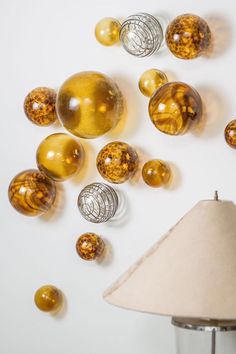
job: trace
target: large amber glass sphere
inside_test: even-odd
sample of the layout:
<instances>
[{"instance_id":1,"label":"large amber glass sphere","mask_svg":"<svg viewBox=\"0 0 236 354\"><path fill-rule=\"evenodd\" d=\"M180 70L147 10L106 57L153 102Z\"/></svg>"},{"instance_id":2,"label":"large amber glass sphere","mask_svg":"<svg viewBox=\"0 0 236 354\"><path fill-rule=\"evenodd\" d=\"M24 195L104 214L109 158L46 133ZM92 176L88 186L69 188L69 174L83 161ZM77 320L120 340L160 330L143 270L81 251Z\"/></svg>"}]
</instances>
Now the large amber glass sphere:
<instances>
[{"instance_id":1,"label":"large amber glass sphere","mask_svg":"<svg viewBox=\"0 0 236 354\"><path fill-rule=\"evenodd\" d=\"M9 200L12 206L19 212L25 215L30 216L36 216L44 213L48 211L52 206L55 200L56 196L56 189L55 182L49 179L43 174L39 171L34 169L25 170L14 177L9 186L8 193Z\"/></svg>"},{"instance_id":2,"label":"large amber glass sphere","mask_svg":"<svg viewBox=\"0 0 236 354\"><path fill-rule=\"evenodd\" d=\"M111 46L119 42L119 36L121 25L119 21L114 18L107 17L100 20L97 24L95 28L95 34L97 41L101 44L105 46Z\"/></svg>"},{"instance_id":3,"label":"large amber glass sphere","mask_svg":"<svg viewBox=\"0 0 236 354\"><path fill-rule=\"evenodd\" d=\"M226 127L225 130L225 139L229 146L235 149L236 149L236 120L232 120Z\"/></svg>"},{"instance_id":4,"label":"large amber glass sphere","mask_svg":"<svg viewBox=\"0 0 236 354\"><path fill-rule=\"evenodd\" d=\"M121 93L117 85L108 77L98 72L82 72L74 75L65 81L59 90L57 97L57 112L62 123L66 129L76 136L86 138L94 138L104 134L116 126L123 113L123 101Z\"/></svg>"},{"instance_id":5,"label":"large amber glass sphere","mask_svg":"<svg viewBox=\"0 0 236 354\"><path fill-rule=\"evenodd\" d=\"M157 90L151 98L149 104L149 115L156 128L162 132L171 135L177 135L182 134L186 131L191 120L199 119L202 114L202 102L200 96L197 91L185 83L177 82L172 82L164 85Z\"/></svg>"},{"instance_id":6,"label":"large amber glass sphere","mask_svg":"<svg viewBox=\"0 0 236 354\"><path fill-rule=\"evenodd\" d=\"M139 83L139 88L142 94L148 97L151 97L156 90L168 82L168 79L165 73L159 70L155 69L152 69L145 71L140 78Z\"/></svg>"},{"instance_id":7,"label":"large amber glass sphere","mask_svg":"<svg viewBox=\"0 0 236 354\"><path fill-rule=\"evenodd\" d=\"M167 163L160 160L154 159L156 160L151 160L145 163L142 169L142 176L145 183L152 187L158 188L168 184L169 181L171 176L171 171L169 166Z\"/></svg>"},{"instance_id":8,"label":"large amber glass sphere","mask_svg":"<svg viewBox=\"0 0 236 354\"><path fill-rule=\"evenodd\" d=\"M83 259L89 261L95 260L101 256L105 248L105 244L101 237L93 233L86 233L82 235L81 235L77 241L76 246L76 250L79 256Z\"/></svg>"},{"instance_id":9,"label":"large amber glass sphere","mask_svg":"<svg viewBox=\"0 0 236 354\"><path fill-rule=\"evenodd\" d=\"M63 301L63 297L62 293L59 289L54 286L50 285L46 285L41 287L36 291L34 298L35 303L39 310L46 312L54 312L59 310L62 305Z\"/></svg>"},{"instance_id":10,"label":"large amber glass sphere","mask_svg":"<svg viewBox=\"0 0 236 354\"><path fill-rule=\"evenodd\" d=\"M47 126L55 122L57 118L55 107L56 99L56 94L55 90L48 88L44 87L40 87L31 91L26 97L24 103L24 110L27 117L31 122L39 126Z\"/></svg>"},{"instance_id":11,"label":"large amber glass sphere","mask_svg":"<svg viewBox=\"0 0 236 354\"><path fill-rule=\"evenodd\" d=\"M56 133L49 136L42 141L37 150L36 156L38 167L41 171L49 177L56 181L63 181L71 177L78 172L83 163L84 151L82 145L76 140L67 134L60 133Z\"/></svg>"},{"instance_id":12,"label":"large amber glass sphere","mask_svg":"<svg viewBox=\"0 0 236 354\"><path fill-rule=\"evenodd\" d=\"M198 16L191 14L185 14L180 16L179 16L172 21L167 28L166 33L166 41L167 45L172 53L177 57L183 59L193 59L204 53L208 48L210 44L211 38L211 33L207 22Z\"/></svg>"},{"instance_id":13,"label":"large amber glass sphere","mask_svg":"<svg viewBox=\"0 0 236 354\"><path fill-rule=\"evenodd\" d=\"M97 168L101 176L109 182L118 184L124 182L130 178L134 174L138 167L138 156L136 152L132 147L127 144L123 142L112 142L103 147L97 156Z\"/></svg>"}]
</instances>

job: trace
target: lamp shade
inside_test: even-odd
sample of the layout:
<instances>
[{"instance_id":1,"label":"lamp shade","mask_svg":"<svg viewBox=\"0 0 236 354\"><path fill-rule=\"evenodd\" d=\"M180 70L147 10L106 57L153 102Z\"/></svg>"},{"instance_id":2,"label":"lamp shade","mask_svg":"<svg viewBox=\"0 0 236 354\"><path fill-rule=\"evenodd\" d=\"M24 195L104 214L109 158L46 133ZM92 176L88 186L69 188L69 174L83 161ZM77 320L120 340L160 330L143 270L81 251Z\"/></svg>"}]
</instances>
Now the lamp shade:
<instances>
[{"instance_id":1,"label":"lamp shade","mask_svg":"<svg viewBox=\"0 0 236 354\"><path fill-rule=\"evenodd\" d=\"M128 309L157 314L181 317L226 320L236 319L236 205L230 201L223 201L211 200L209 201L201 201L191 210L137 262L104 293L105 300L110 303Z\"/></svg>"}]
</instances>

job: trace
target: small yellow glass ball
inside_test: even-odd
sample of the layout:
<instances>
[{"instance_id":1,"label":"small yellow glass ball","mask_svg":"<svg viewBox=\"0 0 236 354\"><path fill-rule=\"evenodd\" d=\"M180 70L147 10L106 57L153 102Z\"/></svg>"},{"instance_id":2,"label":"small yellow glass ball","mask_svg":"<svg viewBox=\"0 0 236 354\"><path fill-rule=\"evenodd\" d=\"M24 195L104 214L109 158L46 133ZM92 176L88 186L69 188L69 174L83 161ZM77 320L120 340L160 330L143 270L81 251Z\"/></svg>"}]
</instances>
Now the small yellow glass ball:
<instances>
[{"instance_id":1,"label":"small yellow glass ball","mask_svg":"<svg viewBox=\"0 0 236 354\"><path fill-rule=\"evenodd\" d=\"M142 176L145 183L152 187L156 188L161 187L165 185L169 182L171 175L171 171L169 166L167 163L157 159L155 159L149 161L145 163L142 169Z\"/></svg>"},{"instance_id":2,"label":"small yellow glass ball","mask_svg":"<svg viewBox=\"0 0 236 354\"><path fill-rule=\"evenodd\" d=\"M18 212L27 216L37 216L47 212L53 205L56 198L56 185L54 181L48 178L42 173L35 169L29 169L31 170L26 170L20 173L13 178L9 186L8 193L8 197L11 204Z\"/></svg>"},{"instance_id":3,"label":"small yellow glass ball","mask_svg":"<svg viewBox=\"0 0 236 354\"><path fill-rule=\"evenodd\" d=\"M114 18L107 17L100 20L97 24L95 28L95 34L97 41L101 44L105 46L111 46L115 44L119 41L119 36L121 25L119 21Z\"/></svg>"},{"instance_id":4,"label":"small yellow glass ball","mask_svg":"<svg viewBox=\"0 0 236 354\"><path fill-rule=\"evenodd\" d=\"M119 89L115 82L105 75L97 72L87 71L89 72L81 72L72 76L65 81L60 88L57 97L56 107L59 118L64 127L71 133L76 136L84 138L95 138L104 134L117 125L123 114L124 109L123 98Z\"/></svg>"},{"instance_id":5,"label":"small yellow glass ball","mask_svg":"<svg viewBox=\"0 0 236 354\"><path fill-rule=\"evenodd\" d=\"M63 301L63 297L62 293L59 289L52 285L47 285L40 287L36 292L34 298L35 303L38 309L45 312L53 312L59 310L62 305Z\"/></svg>"},{"instance_id":6,"label":"small yellow glass ball","mask_svg":"<svg viewBox=\"0 0 236 354\"><path fill-rule=\"evenodd\" d=\"M103 178L112 183L117 183L115 184L123 183L126 181L134 174L138 167L138 156L136 152L132 147L127 144L123 142L111 142L102 148L98 155L96 160L97 166L98 171Z\"/></svg>"},{"instance_id":7,"label":"small yellow glass ball","mask_svg":"<svg viewBox=\"0 0 236 354\"><path fill-rule=\"evenodd\" d=\"M37 150L36 157L38 168L49 177L56 181L63 181L73 176L81 168L84 158L84 151L82 145L76 140L67 134L60 133L56 133L49 136L41 142Z\"/></svg>"},{"instance_id":8,"label":"small yellow glass ball","mask_svg":"<svg viewBox=\"0 0 236 354\"><path fill-rule=\"evenodd\" d=\"M87 261L91 261L95 260L100 257L104 251L105 248L105 244L101 237L93 233L86 233L82 235L81 235L77 241L76 246L76 250L79 256L83 259Z\"/></svg>"},{"instance_id":9,"label":"small yellow glass ball","mask_svg":"<svg viewBox=\"0 0 236 354\"><path fill-rule=\"evenodd\" d=\"M168 79L165 73L159 70L155 69L151 69L146 71L145 71L140 78L139 83L139 88L142 94L148 97L151 97L156 90L163 85L168 82Z\"/></svg>"}]
</instances>

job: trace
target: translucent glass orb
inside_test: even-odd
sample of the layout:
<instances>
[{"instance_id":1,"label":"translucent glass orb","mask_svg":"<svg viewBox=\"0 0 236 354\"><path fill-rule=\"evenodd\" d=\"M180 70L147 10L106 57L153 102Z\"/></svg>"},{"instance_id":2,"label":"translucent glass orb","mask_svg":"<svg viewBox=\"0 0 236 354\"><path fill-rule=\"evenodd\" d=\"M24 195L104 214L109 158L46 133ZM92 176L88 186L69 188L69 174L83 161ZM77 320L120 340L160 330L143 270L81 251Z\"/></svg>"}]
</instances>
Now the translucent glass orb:
<instances>
[{"instance_id":1,"label":"translucent glass orb","mask_svg":"<svg viewBox=\"0 0 236 354\"><path fill-rule=\"evenodd\" d=\"M25 170L14 177L9 186L8 193L9 200L12 206L19 212L27 216L37 216L47 212L52 206L55 200L56 196L56 187L55 182L49 179L43 174L40 171L33 169L29 170Z\"/></svg>"},{"instance_id":2,"label":"translucent glass orb","mask_svg":"<svg viewBox=\"0 0 236 354\"><path fill-rule=\"evenodd\" d=\"M168 184L169 181L171 176L171 171L169 166L167 163L160 160L154 159L156 160L151 160L145 163L142 169L142 176L145 183L150 186L155 188L164 186L164 185Z\"/></svg>"},{"instance_id":3,"label":"translucent glass orb","mask_svg":"<svg viewBox=\"0 0 236 354\"><path fill-rule=\"evenodd\" d=\"M193 59L204 53L208 48L210 44L211 40L211 34L210 29L206 21L198 16L191 14L184 14L174 19L169 25L166 31L166 41L167 45L172 53L177 57L183 59Z\"/></svg>"},{"instance_id":4,"label":"translucent glass orb","mask_svg":"<svg viewBox=\"0 0 236 354\"><path fill-rule=\"evenodd\" d=\"M24 110L27 117L31 122L39 126L47 126L55 122L57 118L55 107L56 99L56 94L55 90L48 88L44 87L40 87L31 91L26 97L24 103Z\"/></svg>"},{"instance_id":5,"label":"translucent glass orb","mask_svg":"<svg viewBox=\"0 0 236 354\"><path fill-rule=\"evenodd\" d=\"M120 34L120 40L123 47L126 51L132 55L139 57L145 57L151 55L159 49L163 41L163 32L162 27L160 23L156 18L149 14L143 13L139 13L128 17L126 21L124 21L121 27Z\"/></svg>"},{"instance_id":6,"label":"translucent glass orb","mask_svg":"<svg viewBox=\"0 0 236 354\"><path fill-rule=\"evenodd\" d=\"M72 76L64 82L58 92L56 105L59 118L64 127L69 131L76 136L86 138L94 138L104 134L116 126L123 114L123 99L120 91L117 85L108 77L98 72L82 72Z\"/></svg>"},{"instance_id":7,"label":"translucent glass orb","mask_svg":"<svg viewBox=\"0 0 236 354\"><path fill-rule=\"evenodd\" d=\"M76 250L79 256L83 259L87 261L91 261L95 260L101 256L105 248L105 244L101 237L93 233L86 233L82 235L81 235L77 241L76 246Z\"/></svg>"},{"instance_id":8,"label":"translucent glass orb","mask_svg":"<svg viewBox=\"0 0 236 354\"><path fill-rule=\"evenodd\" d=\"M228 145L233 148L236 149L236 120L233 120L226 126L225 131L225 139Z\"/></svg>"},{"instance_id":9,"label":"translucent glass orb","mask_svg":"<svg viewBox=\"0 0 236 354\"><path fill-rule=\"evenodd\" d=\"M149 102L149 114L152 121L156 128L162 132L171 135L177 135L185 133L191 120L200 119L202 114L202 102L200 96L197 91L185 83L177 82L172 82L166 84L161 87L154 93Z\"/></svg>"},{"instance_id":10,"label":"translucent glass orb","mask_svg":"<svg viewBox=\"0 0 236 354\"><path fill-rule=\"evenodd\" d=\"M114 18L107 17L109 18L104 18L100 20L97 24L95 28L95 34L97 41L101 44L105 46L111 46L115 44L119 41L119 34L121 26L120 22Z\"/></svg>"},{"instance_id":11,"label":"translucent glass orb","mask_svg":"<svg viewBox=\"0 0 236 354\"><path fill-rule=\"evenodd\" d=\"M126 181L134 174L138 167L138 156L136 152L132 147L127 144L123 142L111 142L102 148L102 149L97 156L97 167L98 171L103 178L112 183L123 183Z\"/></svg>"},{"instance_id":12,"label":"translucent glass orb","mask_svg":"<svg viewBox=\"0 0 236 354\"><path fill-rule=\"evenodd\" d=\"M155 91L163 85L168 82L168 79L165 73L159 70L155 69L151 69L146 71L145 71L140 78L139 83L139 88L142 94L148 97L151 97Z\"/></svg>"},{"instance_id":13,"label":"translucent glass orb","mask_svg":"<svg viewBox=\"0 0 236 354\"><path fill-rule=\"evenodd\" d=\"M40 287L36 292L34 298L35 303L38 309L45 312L51 312L58 311L62 305L63 301L63 296L60 290L54 286L52 285L47 285Z\"/></svg>"},{"instance_id":14,"label":"translucent glass orb","mask_svg":"<svg viewBox=\"0 0 236 354\"><path fill-rule=\"evenodd\" d=\"M63 181L71 177L77 173L81 167L84 159L84 151L82 145L76 140L67 134L60 133L56 133L49 136L41 142L37 150L36 157L38 167L41 171L49 177L56 181Z\"/></svg>"},{"instance_id":15,"label":"translucent glass orb","mask_svg":"<svg viewBox=\"0 0 236 354\"><path fill-rule=\"evenodd\" d=\"M96 223L100 223L105 222L112 218L115 214L117 210L118 206L118 197L115 191L112 187L107 185L103 183L93 183L86 186L80 193L78 197L78 207L81 214L85 219L91 222Z\"/></svg>"}]
</instances>

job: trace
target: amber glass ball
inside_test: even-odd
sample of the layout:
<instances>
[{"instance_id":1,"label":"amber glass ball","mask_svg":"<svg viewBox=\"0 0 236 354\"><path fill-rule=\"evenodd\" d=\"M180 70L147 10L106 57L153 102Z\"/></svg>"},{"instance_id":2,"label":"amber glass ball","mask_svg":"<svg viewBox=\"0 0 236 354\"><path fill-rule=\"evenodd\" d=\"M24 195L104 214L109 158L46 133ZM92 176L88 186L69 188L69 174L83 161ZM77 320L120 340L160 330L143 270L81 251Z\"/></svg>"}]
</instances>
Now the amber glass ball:
<instances>
[{"instance_id":1,"label":"amber glass ball","mask_svg":"<svg viewBox=\"0 0 236 354\"><path fill-rule=\"evenodd\" d=\"M84 151L82 145L76 140L67 134L60 133L56 133L49 136L42 141L37 150L36 156L38 168L45 174L49 177L56 181L63 181L71 177L77 173L81 167L84 159Z\"/></svg>"},{"instance_id":2,"label":"amber glass ball","mask_svg":"<svg viewBox=\"0 0 236 354\"><path fill-rule=\"evenodd\" d=\"M142 169L142 176L145 183L152 187L158 188L167 185L170 180L171 175L171 171L169 166L166 162L156 159L149 161L145 163Z\"/></svg>"},{"instance_id":3,"label":"amber glass ball","mask_svg":"<svg viewBox=\"0 0 236 354\"><path fill-rule=\"evenodd\" d=\"M112 183L118 183L116 184L122 183L126 181L134 174L138 167L138 156L136 152L132 147L127 144L123 142L111 142L102 148L102 149L97 156L97 168L101 176L108 181Z\"/></svg>"},{"instance_id":4,"label":"amber glass ball","mask_svg":"<svg viewBox=\"0 0 236 354\"><path fill-rule=\"evenodd\" d=\"M55 182L49 179L43 174L39 171L35 169L27 170L20 173L14 177L9 186L8 193L9 200L12 206L19 212L27 216L37 216L41 214L46 213L52 206L55 200L56 196L56 187Z\"/></svg>"},{"instance_id":5,"label":"amber glass ball","mask_svg":"<svg viewBox=\"0 0 236 354\"><path fill-rule=\"evenodd\" d=\"M168 79L165 73L159 70L155 69L152 69L145 71L140 78L139 83L139 88L142 94L148 97L151 97L156 90L168 82Z\"/></svg>"},{"instance_id":6,"label":"amber glass ball","mask_svg":"<svg viewBox=\"0 0 236 354\"><path fill-rule=\"evenodd\" d=\"M55 122L57 118L55 106L56 102L56 93L54 89L44 87L40 87L31 91L26 97L24 103L24 111L28 119L33 123L39 126L47 126Z\"/></svg>"},{"instance_id":7,"label":"amber glass ball","mask_svg":"<svg viewBox=\"0 0 236 354\"><path fill-rule=\"evenodd\" d=\"M57 101L56 105L59 118L64 127L74 135L79 137L88 138L94 138L103 135L111 129L114 128L122 116L123 112L123 99L120 91L117 85L108 77L98 72L82 72L74 75L65 81L59 90L57 97Z\"/></svg>"},{"instance_id":8,"label":"amber glass ball","mask_svg":"<svg viewBox=\"0 0 236 354\"><path fill-rule=\"evenodd\" d=\"M236 149L236 120L233 120L226 126L225 131L225 139L228 145L233 148Z\"/></svg>"},{"instance_id":9,"label":"amber glass ball","mask_svg":"<svg viewBox=\"0 0 236 354\"><path fill-rule=\"evenodd\" d=\"M171 135L176 135L183 134L187 129L191 120L200 119L202 114L202 102L200 96L197 91L185 83L177 82L172 82L164 85L157 90L151 98L149 104L149 114L152 121L156 128L162 132Z\"/></svg>"},{"instance_id":10,"label":"amber glass ball","mask_svg":"<svg viewBox=\"0 0 236 354\"><path fill-rule=\"evenodd\" d=\"M52 285L47 285L40 287L36 292L34 298L35 303L38 309L45 312L53 312L59 310L62 305L63 301L63 297L62 293L59 289Z\"/></svg>"},{"instance_id":11,"label":"amber glass ball","mask_svg":"<svg viewBox=\"0 0 236 354\"><path fill-rule=\"evenodd\" d=\"M76 245L76 250L79 256L83 259L89 261L95 260L101 256L105 248L105 244L101 237L93 233L85 233L78 238Z\"/></svg>"},{"instance_id":12,"label":"amber glass ball","mask_svg":"<svg viewBox=\"0 0 236 354\"><path fill-rule=\"evenodd\" d=\"M179 16L172 21L167 28L166 33L166 41L167 45L172 53L177 57L183 59L193 59L204 53L208 48L210 44L211 40L211 34L210 29L206 21L198 16L191 14L186 14Z\"/></svg>"},{"instance_id":13,"label":"amber glass ball","mask_svg":"<svg viewBox=\"0 0 236 354\"><path fill-rule=\"evenodd\" d=\"M119 42L119 36L121 25L119 21L117 19L108 17L100 20L96 25L95 30L95 34L97 41L101 44L105 46L111 46Z\"/></svg>"}]
</instances>

